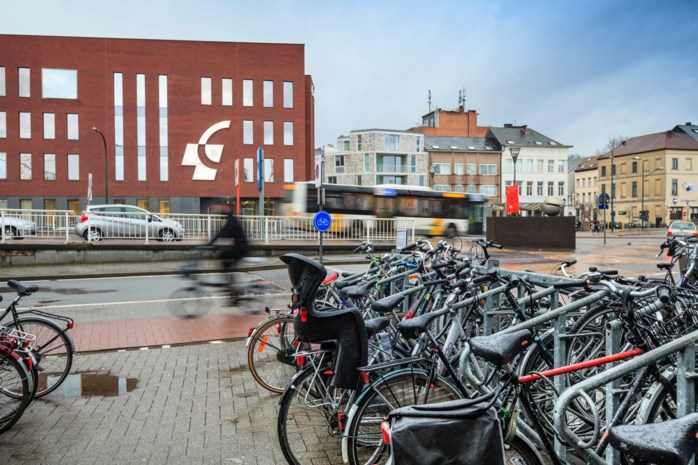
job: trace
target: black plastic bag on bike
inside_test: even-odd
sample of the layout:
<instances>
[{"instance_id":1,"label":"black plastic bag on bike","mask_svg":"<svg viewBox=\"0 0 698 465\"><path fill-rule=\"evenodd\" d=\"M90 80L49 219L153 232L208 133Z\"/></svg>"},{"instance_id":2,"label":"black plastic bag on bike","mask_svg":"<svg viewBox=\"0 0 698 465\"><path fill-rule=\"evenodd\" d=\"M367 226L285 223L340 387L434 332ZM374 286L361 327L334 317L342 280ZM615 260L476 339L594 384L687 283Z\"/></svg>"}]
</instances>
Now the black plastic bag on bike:
<instances>
[{"instance_id":1,"label":"black plastic bag on bike","mask_svg":"<svg viewBox=\"0 0 698 465\"><path fill-rule=\"evenodd\" d=\"M418 405L396 409L389 414L392 463L396 465L504 465L504 450L500 423L495 409L484 402L475 403L470 398L433 404Z\"/></svg>"}]
</instances>

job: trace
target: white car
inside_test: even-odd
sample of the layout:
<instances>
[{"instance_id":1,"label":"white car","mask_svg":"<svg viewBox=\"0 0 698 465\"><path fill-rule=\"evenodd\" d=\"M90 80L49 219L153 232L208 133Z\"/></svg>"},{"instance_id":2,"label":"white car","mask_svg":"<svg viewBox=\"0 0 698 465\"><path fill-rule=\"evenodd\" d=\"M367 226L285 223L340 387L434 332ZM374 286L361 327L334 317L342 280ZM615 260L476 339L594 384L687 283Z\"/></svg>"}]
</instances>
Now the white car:
<instances>
[{"instance_id":1,"label":"white car","mask_svg":"<svg viewBox=\"0 0 698 465\"><path fill-rule=\"evenodd\" d=\"M178 222L163 218L139 207L119 204L110 205L97 205L89 206L76 218L75 233L88 241L98 241L104 238L145 238L147 233L148 237L168 242L176 240L181 240L184 236L184 227Z\"/></svg>"},{"instance_id":2,"label":"white car","mask_svg":"<svg viewBox=\"0 0 698 465\"><path fill-rule=\"evenodd\" d=\"M692 222L687 222L675 221L671 223L667 232L667 238L678 237L693 237L698 236L698 231L695 224Z\"/></svg>"},{"instance_id":3,"label":"white car","mask_svg":"<svg viewBox=\"0 0 698 465\"><path fill-rule=\"evenodd\" d=\"M35 236L37 233L37 226L35 222L21 218L12 216L0 216L0 229L3 233L5 240L12 239L22 239L27 236Z\"/></svg>"}]
</instances>

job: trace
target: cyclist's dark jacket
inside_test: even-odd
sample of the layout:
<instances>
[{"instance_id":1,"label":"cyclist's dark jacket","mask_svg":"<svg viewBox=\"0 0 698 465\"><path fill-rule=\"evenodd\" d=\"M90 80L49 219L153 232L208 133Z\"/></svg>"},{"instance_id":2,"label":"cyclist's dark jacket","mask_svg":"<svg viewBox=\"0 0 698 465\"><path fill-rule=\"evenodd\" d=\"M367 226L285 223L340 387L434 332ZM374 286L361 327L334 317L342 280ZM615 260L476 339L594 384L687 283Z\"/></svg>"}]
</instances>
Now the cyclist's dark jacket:
<instances>
[{"instance_id":1,"label":"cyclist's dark jacket","mask_svg":"<svg viewBox=\"0 0 698 465\"><path fill-rule=\"evenodd\" d=\"M232 213L228 215L226 223L210 242L211 245L218 239L232 239L234 243L224 248L219 255L222 258L227 258L236 259L247 255L248 247L249 244L247 236L242 226L236 216Z\"/></svg>"}]
</instances>

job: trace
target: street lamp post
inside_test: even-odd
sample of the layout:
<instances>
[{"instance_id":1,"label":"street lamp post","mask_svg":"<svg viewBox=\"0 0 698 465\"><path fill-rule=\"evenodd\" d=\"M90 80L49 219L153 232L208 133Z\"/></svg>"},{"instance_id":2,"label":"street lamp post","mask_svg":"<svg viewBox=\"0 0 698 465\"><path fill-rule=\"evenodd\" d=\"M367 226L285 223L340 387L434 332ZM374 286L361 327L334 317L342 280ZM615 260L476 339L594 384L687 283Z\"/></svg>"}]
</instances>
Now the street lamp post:
<instances>
[{"instance_id":1,"label":"street lamp post","mask_svg":"<svg viewBox=\"0 0 698 465\"><path fill-rule=\"evenodd\" d=\"M430 165L428 169L431 179L431 186L433 189L434 185L434 177L436 173L436 168L434 165Z\"/></svg>"},{"instance_id":2,"label":"street lamp post","mask_svg":"<svg viewBox=\"0 0 698 465\"><path fill-rule=\"evenodd\" d=\"M108 155L106 139L104 135L101 130L96 127L92 127L92 130L98 133L101 137L103 142L104 152L104 167L105 179L104 177L105 183L105 203L107 204L109 203L108 186Z\"/></svg>"},{"instance_id":3,"label":"street lamp post","mask_svg":"<svg viewBox=\"0 0 698 465\"><path fill-rule=\"evenodd\" d=\"M515 186L518 194L518 186L516 182L516 165L518 157L520 152L520 148L516 147L510 147L510 152L513 162L513 186Z\"/></svg>"}]
</instances>

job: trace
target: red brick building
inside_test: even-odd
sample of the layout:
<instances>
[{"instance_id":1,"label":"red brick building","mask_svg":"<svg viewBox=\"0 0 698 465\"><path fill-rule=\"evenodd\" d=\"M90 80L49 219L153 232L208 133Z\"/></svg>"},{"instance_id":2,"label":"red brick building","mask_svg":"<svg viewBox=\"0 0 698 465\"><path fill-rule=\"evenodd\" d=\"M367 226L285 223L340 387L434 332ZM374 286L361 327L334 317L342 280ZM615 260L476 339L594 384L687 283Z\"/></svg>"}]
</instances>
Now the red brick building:
<instances>
[{"instance_id":1,"label":"red brick building","mask_svg":"<svg viewBox=\"0 0 698 465\"><path fill-rule=\"evenodd\" d=\"M283 195L283 183L312 178L314 138L314 103L312 78L305 74L304 44L276 44L0 35L0 208L78 209L87 203L88 179L92 174L93 203L114 202L136 204L155 211L204 212L214 199L225 197L235 202L237 161L242 207L254 210L259 199L257 149L263 149L264 193L267 207Z\"/></svg>"}]
</instances>

